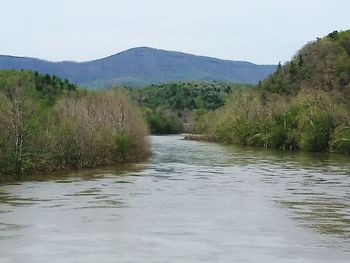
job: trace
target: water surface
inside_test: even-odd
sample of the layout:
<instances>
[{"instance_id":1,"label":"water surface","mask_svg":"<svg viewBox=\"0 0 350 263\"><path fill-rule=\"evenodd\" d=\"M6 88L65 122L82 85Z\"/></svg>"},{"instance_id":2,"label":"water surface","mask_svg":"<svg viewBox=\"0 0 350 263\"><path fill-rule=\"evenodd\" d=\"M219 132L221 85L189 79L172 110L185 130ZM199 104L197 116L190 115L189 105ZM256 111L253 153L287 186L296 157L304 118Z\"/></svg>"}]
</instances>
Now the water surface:
<instances>
[{"instance_id":1,"label":"water surface","mask_svg":"<svg viewBox=\"0 0 350 263\"><path fill-rule=\"evenodd\" d=\"M290 153L232 146L223 146L212 143L185 141L178 136L151 137L154 154L148 163L113 169L106 169L62 175L49 175L45 178L34 178L33 180L0 185L0 262L34 262L38 263L79 262L228 262L350 262L350 157L333 155Z\"/></svg>"}]
</instances>

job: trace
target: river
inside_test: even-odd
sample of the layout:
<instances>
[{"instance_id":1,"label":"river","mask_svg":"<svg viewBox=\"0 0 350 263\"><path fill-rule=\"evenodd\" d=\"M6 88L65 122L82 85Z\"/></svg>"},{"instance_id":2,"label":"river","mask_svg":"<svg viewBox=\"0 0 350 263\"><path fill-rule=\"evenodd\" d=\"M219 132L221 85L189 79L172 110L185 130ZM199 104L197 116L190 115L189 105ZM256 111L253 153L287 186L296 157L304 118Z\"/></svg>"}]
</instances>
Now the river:
<instances>
[{"instance_id":1,"label":"river","mask_svg":"<svg viewBox=\"0 0 350 263\"><path fill-rule=\"evenodd\" d=\"M151 136L151 142L154 154L149 162L116 168L101 169L35 178L25 181L0 185L0 263L89 262L93 263L130 262L270 262L350 262L350 158L345 156L318 154L293 153L182 140L180 136Z\"/></svg>"}]
</instances>

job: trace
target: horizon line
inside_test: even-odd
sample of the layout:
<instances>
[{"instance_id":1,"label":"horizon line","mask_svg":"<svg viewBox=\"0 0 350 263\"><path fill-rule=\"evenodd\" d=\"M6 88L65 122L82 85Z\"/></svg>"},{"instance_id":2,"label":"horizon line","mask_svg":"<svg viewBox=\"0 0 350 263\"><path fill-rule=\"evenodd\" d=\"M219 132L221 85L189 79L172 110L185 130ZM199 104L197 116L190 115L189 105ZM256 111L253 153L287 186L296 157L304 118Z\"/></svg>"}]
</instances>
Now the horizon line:
<instances>
[{"instance_id":1,"label":"horizon line","mask_svg":"<svg viewBox=\"0 0 350 263\"><path fill-rule=\"evenodd\" d=\"M113 54L94 59L78 61L79 60L53 60L32 56L19 55L7 54L0 54L0 56L4 57L19 58L33 59L42 61L50 63L75 63L79 64L82 63L87 63L101 60L113 57L132 50L141 49L145 49L161 51L173 53L179 53L177 54L187 55L204 58L210 59L214 59L222 61L235 62L249 63L257 65L264 66L277 65L278 63L274 64L270 63L257 63L246 60L239 60L220 58L212 56L206 55L200 55L181 51L164 49L160 48L145 46L135 46L115 53Z\"/></svg>"}]
</instances>

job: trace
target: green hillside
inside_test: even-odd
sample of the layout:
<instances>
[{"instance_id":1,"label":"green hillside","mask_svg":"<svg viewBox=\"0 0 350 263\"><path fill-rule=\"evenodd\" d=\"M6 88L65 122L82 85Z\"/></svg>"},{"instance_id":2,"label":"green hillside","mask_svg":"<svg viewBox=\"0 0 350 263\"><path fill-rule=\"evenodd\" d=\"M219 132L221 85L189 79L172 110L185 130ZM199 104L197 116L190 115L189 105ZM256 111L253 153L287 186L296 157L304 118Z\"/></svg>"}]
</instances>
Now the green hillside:
<instances>
[{"instance_id":1,"label":"green hillside","mask_svg":"<svg viewBox=\"0 0 350 263\"><path fill-rule=\"evenodd\" d=\"M350 31L340 32L334 31L325 37L309 43L300 50L291 61L283 65L279 65L276 73L261 82L255 89L237 92L233 94L224 107L213 113L208 114L202 122L203 131L212 135L216 140L228 143L236 143L244 145L251 145L284 149L300 149L308 151L329 151L343 153L350 153L350 35Z\"/></svg>"},{"instance_id":2,"label":"green hillside","mask_svg":"<svg viewBox=\"0 0 350 263\"><path fill-rule=\"evenodd\" d=\"M324 38L320 38L315 41L308 44L301 49L292 60L283 66L279 65L275 74L272 75L262 82L262 88L270 92L289 95L296 95L302 89L316 89L330 92L335 95L338 93L348 96L350 91L350 30L342 32L334 31Z\"/></svg>"}]
</instances>

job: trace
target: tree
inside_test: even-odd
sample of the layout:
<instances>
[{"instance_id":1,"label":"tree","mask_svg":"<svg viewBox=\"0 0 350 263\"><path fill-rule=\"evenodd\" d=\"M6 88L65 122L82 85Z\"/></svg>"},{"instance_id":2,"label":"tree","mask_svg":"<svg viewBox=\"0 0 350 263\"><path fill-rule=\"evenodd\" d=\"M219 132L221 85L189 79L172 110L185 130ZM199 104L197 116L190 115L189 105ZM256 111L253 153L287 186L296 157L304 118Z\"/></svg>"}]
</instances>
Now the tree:
<instances>
[{"instance_id":1,"label":"tree","mask_svg":"<svg viewBox=\"0 0 350 263\"><path fill-rule=\"evenodd\" d=\"M5 90L3 92L1 102L1 114L2 116L0 124L4 139L8 141L2 143L8 148L8 161L10 165L9 169L14 173L17 178L21 176L26 167L25 166L24 161L26 149L30 135L30 130L33 119L33 117L36 113L38 106L33 100L30 95L30 93L33 89L33 83L28 79L26 75L14 75L13 77L8 79Z\"/></svg>"},{"instance_id":2,"label":"tree","mask_svg":"<svg viewBox=\"0 0 350 263\"><path fill-rule=\"evenodd\" d=\"M332 39L337 40L339 35L338 33L339 32L335 30L335 31L332 32L327 35L327 37Z\"/></svg>"}]
</instances>

